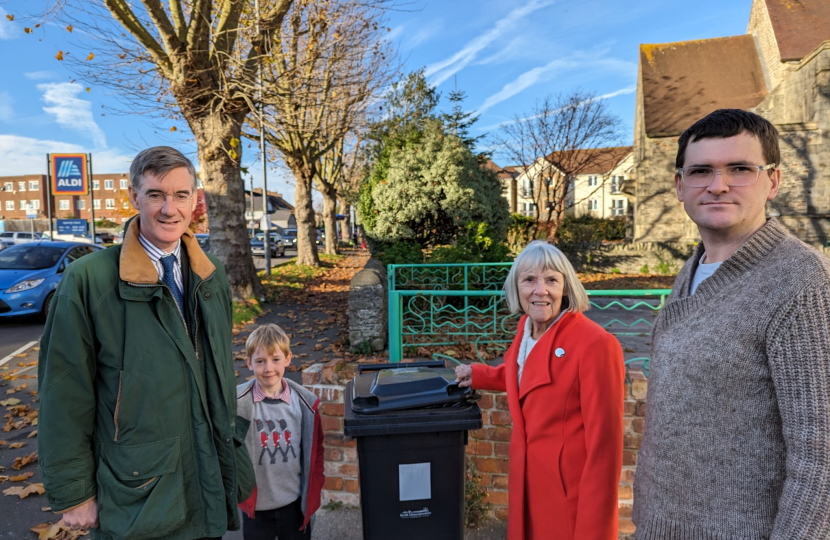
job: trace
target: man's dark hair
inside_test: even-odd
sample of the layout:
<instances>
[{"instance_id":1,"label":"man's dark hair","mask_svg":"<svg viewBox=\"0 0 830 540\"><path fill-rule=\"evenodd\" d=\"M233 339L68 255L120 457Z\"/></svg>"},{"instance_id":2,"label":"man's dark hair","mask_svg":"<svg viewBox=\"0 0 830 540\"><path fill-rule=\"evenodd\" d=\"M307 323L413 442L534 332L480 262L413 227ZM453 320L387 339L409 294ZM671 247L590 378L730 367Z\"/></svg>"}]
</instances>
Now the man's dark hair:
<instances>
[{"instance_id":1,"label":"man's dark hair","mask_svg":"<svg viewBox=\"0 0 830 540\"><path fill-rule=\"evenodd\" d=\"M764 165L773 163L780 167L780 152L778 131L768 120L754 113L738 109L720 109L713 112L696 122L681 135L678 141L678 150L676 158L676 168L684 167L685 152L689 142L710 138L729 138L746 132L757 138L761 144L765 161Z\"/></svg>"}]
</instances>

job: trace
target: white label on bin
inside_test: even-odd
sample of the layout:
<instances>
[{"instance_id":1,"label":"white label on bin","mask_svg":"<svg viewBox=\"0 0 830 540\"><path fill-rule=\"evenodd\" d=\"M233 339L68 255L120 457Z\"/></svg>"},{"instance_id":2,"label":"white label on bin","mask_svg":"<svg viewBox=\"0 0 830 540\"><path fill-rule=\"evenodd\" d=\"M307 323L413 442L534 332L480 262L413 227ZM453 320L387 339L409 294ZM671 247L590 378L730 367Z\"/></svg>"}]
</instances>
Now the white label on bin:
<instances>
[{"instance_id":1,"label":"white label on bin","mask_svg":"<svg viewBox=\"0 0 830 540\"><path fill-rule=\"evenodd\" d=\"M407 464L399 464L399 501L405 501L431 499L430 463Z\"/></svg>"}]
</instances>

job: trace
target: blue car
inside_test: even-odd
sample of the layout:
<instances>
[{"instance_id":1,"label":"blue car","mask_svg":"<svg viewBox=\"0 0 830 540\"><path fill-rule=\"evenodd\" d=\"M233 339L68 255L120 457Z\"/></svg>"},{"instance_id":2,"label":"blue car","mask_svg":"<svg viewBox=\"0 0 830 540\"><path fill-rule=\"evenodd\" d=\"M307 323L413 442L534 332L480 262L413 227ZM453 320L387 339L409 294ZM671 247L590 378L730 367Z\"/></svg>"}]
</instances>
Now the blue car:
<instances>
[{"instance_id":1,"label":"blue car","mask_svg":"<svg viewBox=\"0 0 830 540\"><path fill-rule=\"evenodd\" d=\"M42 241L18 244L0 251L0 318L27 315L38 315L44 321L48 313L51 299L67 265L79 258L104 248L92 244L73 242Z\"/></svg>"}]
</instances>

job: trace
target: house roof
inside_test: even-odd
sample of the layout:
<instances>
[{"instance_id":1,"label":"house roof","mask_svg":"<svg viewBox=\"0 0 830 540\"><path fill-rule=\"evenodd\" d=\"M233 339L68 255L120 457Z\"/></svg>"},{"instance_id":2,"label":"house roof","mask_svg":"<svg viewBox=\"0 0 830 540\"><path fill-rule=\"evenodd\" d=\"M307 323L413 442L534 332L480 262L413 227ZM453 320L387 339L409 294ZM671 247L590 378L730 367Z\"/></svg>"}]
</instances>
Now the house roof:
<instances>
[{"instance_id":1,"label":"house roof","mask_svg":"<svg viewBox=\"0 0 830 540\"><path fill-rule=\"evenodd\" d=\"M578 173L579 175L588 174L606 174L610 172L633 151L633 147L629 146L622 147L614 147L587 149L582 151L576 158L572 158L573 162L586 164ZM555 165L558 161L558 153L554 153L547 156L547 160Z\"/></svg>"},{"instance_id":2,"label":"house roof","mask_svg":"<svg viewBox=\"0 0 830 540\"><path fill-rule=\"evenodd\" d=\"M730 37L662 44L641 44L640 49L640 63L642 79L642 100L646 134L651 137L677 136L699 119L717 109L726 108L749 109L758 105L767 94L763 72L753 36L742 35Z\"/></svg>"},{"instance_id":3,"label":"house roof","mask_svg":"<svg viewBox=\"0 0 830 540\"><path fill-rule=\"evenodd\" d=\"M765 0L782 61L798 61L805 57L823 42L830 39L830 3L825 0Z\"/></svg>"},{"instance_id":4,"label":"house roof","mask_svg":"<svg viewBox=\"0 0 830 540\"><path fill-rule=\"evenodd\" d=\"M512 166L508 166L503 168L497 165L496 163L489 159L488 158L484 166L486 169L494 171L500 180L514 178L517 174L516 167Z\"/></svg>"}]
</instances>

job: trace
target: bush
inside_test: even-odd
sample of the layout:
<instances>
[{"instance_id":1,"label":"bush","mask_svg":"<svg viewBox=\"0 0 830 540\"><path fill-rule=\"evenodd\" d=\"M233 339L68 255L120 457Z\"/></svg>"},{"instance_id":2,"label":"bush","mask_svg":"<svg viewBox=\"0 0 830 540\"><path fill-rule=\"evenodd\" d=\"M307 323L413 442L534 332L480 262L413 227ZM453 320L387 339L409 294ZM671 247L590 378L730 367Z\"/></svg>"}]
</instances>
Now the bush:
<instances>
[{"instance_id":1,"label":"bush","mask_svg":"<svg viewBox=\"0 0 830 540\"><path fill-rule=\"evenodd\" d=\"M100 220L96 220L95 223L95 227L104 228L117 228L119 225L115 222L111 220L106 219L102 219Z\"/></svg>"},{"instance_id":2,"label":"bush","mask_svg":"<svg viewBox=\"0 0 830 540\"><path fill-rule=\"evenodd\" d=\"M626 222L624 218L601 219L585 215L577 218L571 217L565 218L557 231L557 239L559 244L573 244L596 243L604 241L624 240L626 232Z\"/></svg>"},{"instance_id":3,"label":"bush","mask_svg":"<svg viewBox=\"0 0 830 540\"><path fill-rule=\"evenodd\" d=\"M526 216L519 214L511 214L511 223L508 229L507 236L507 245L512 253L517 254L529 243L540 236L536 232L536 225L535 218Z\"/></svg>"},{"instance_id":4,"label":"bush","mask_svg":"<svg viewBox=\"0 0 830 540\"><path fill-rule=\"evenodd\" d=\"M460 235L455 246L440 246L435 248L430 255L428 262L441 264L503 262L513 260L510 256L510 248L505 244L496 240L494 230L484 222L478 223L469 223L466 227L464 234Z\"/></svg>"},{"instance_id":5,"label":"bush","mask_svg":"<svg viewBox=\"0 0 830 540\"><path fill-rule=\"evenodd\" d=\"M381 243L377 243L372 246L372 254L386 266L393 264L419 264L424 262L424 257L421 245L416 243L399 242L391 244Z\"/></svg>"}]
</instances>

